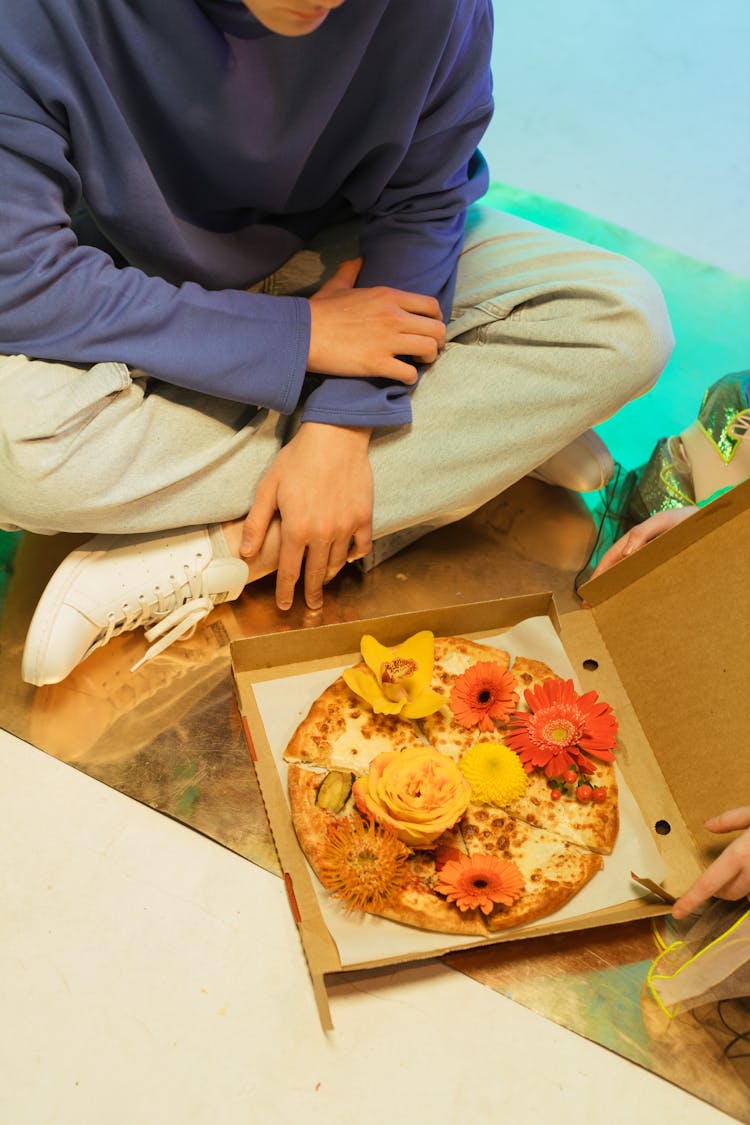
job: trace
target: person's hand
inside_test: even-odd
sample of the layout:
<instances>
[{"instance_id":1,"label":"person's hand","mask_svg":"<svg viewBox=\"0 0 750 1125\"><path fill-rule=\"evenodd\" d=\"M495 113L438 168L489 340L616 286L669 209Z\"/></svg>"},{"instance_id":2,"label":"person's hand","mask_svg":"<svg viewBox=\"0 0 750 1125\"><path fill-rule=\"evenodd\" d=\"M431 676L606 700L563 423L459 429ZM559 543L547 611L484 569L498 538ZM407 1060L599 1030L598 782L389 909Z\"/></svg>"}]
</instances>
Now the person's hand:
<instances>
[{"instance_id":1,"label":"person's hand","mask_svg":"<svg viewBox=\"0 0 750 1125\"><path fill-rule=\"evenodd\" d=\"M433 363L445 340L445 330L439 304L434 298L383 286L354 289L363 259L354 259L341 264L336 273L310 300L311 319L310 342L307 371L336 376L383 377L410 385L417 381L417 368L397 357L410 356L420 363Z\"/></svg>"},{"instance_id":2,"label":"person's hand","mask_svg":"<svg viewBox=\"0 0 750 1125\"><path fill-rule=\"evenodd\" d=\"M590 578L595 578L660 535L674 527L699 509L693 506L658 512L634 527L625 535L615 542L602 557Z\"/></svg>"},{"instance_id":3,"label":"person's hand","mask_svg":"<svg viewBox=\"0 0 750 1125\"><path fill-rule=\"evenodd\" d=\"M745 829L742 835L734 839L721 854L677 901L672 908L672 915L678 919L684 918L711 897L735 901L745 896L750 896L750 805L725 812L707 821L706 826L711 832L722 833Z\"/></svg>"},{"instance_id":4,"label":"person's hand","mask_svg":"<svg viewBox=\"0 0 750 1125\"><path fill-rule=\"evenodd\" d=\"M322 588L347 562L366 555L372 546L373 479L368 456L370 429L350 428L309 422L303 424L289 443L282 447L260 482L243 528L240 549L241 556L251 559L261 550L268 529L278 512L280 520L280 543L276 590L277 605L284 610L291 606L295 587L304 565L304 594L307 607L317 611L323 604Z\"/></svg>"}]
</instances>

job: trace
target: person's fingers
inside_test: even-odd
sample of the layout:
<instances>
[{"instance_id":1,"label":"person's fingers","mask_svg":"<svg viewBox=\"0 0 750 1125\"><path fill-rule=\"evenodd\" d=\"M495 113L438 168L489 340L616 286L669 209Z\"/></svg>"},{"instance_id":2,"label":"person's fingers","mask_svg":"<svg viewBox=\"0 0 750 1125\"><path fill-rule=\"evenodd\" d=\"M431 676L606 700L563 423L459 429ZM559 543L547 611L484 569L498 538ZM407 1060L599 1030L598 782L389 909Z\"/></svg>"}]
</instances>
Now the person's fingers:
<instances>
[{"instance_id":1,"label":"person's fingers","mask_svg":"<svg viewBox=\"0 0 750 1125\"><path fill-rule=\"evenodd\" d=\"M705 823L706 828L711 832L722 833L750 828L750 805L728 810L708 819Z\"/></svg>"},{"instance_id":2,"label":"person's fingers","mask_svg":"<svg viewBox=\"0 0 750 1125\"><path fill-rule=\"evenodd\" d=\"M304 594L305 602L309 609L314 610L320 609L323 603L323 588L329 568L329 562L331 546L328 542L318 542L308 546L305 562L304 575Z\"/></svg>"},{"instance_id":3,"label":"person's fingers","mask_svg":"<svg viewBox=\"0 0 750 1125\"><path fill-rule=\"evenodd\" d=\"M656 513L634 527L612 545L602 557L591 576L592 580L657 537L679 524L696 510L693 506Z\"/></svg>"},{"instance_id":4,"label":"person's fingers","mask_svg":"<svg viewBox=\"0 0 750 1125\"><path fill-rule=\"evenodd\" d=\"M409 356L428 364L434 362L439 352L439 346L437 340L430 336L424 335L403 334L399 343L399 354Z\"/></svg>"},{"instance_id":5,"label":"person's fingers","mask_svg":"<svg viewBox=\"0 0 750 1125\"><path fill-rule=\"evenodd\" d=\"M591 580L599 576L621 561L624 556L623 551L627 535L610 547L604 554L598 563L591 575Z\"/></svg>"},{"instance_id":6,"label":"person's fingers","mask_svg":"<svg viewBox=\"0 0 750 1125\"><path fill-rule=\"evenodd\" d=\"M750 873L744 870L740 870L736 875L723 884L713 892L714 896L729 901L737 901L742 898L750 895Z\"/></svg>"},{"instance_id":7,"label":"person's fingers","mask_svg":"<svg viewBox=\"0 0 750 1125\"><path fill-rule=\"evenodd\" d=\"M372 526L371 521L360 526L356 531L350 544L348 552L347 561L352 562L369 554L373 547L372 534Z\"/></svg>"},{"instance_id":8,"label":"person's fingers","mask_svg":"<svg viewBox=\"0 0 750 1125\"><path fill-rule=\"evenodd\" d=\"M351 542L351 538L347 537L339 540L332 544L328 558L326 570L324 577L324 585L332 580L349 560L349 546Z\"/></svg>"},{"instance_id":9,"label":"person's fingers","mask_svg":"<svg viewBox=\"0 0 750 1125\"><path fill-rule=\"evenodd\" d=\"M381 291L387 293L398 305L401 309L409 313L428 318L439 322L444 331L444 326L442 320L442 312L438 301L432 297L408 291L399 290Z\"/></svg>"},{"instance_id":10,"label":"person's fingers","mask_svg":"<svg viewBox=\"0 0 750 1125\"><path fill-rule=\"evenodd\" d=\"M728 846L674 905L672 912L676 918L684 917L712 896L735 900L750 893L750 829L731 842Z\"/></svg>"},{"instance_id":11,"label":"person's fingers","mask_svg":"<svg viewBox=\"0 0 750 1125\"><path fill-rule=\"evenodd\" d=\"M418 378L418 372L416 367L394 357L383 361L381 365L382 369L379 373L379 377L391 379L402 383L406 385L412 385L416 383Z\"/></svg>"},{"instance_id":12,"label":"person's fingers","mask_svg":"<svg viewBox=\"0 0 750 1125\"><path fill-rule=\"evenodd\" d=\"M334 275L325 282L310 299L315 300L324 298L342 290L353 288L356 283L363 261L362 257L354 259L346 260L339 265Z\"/></svg>"},{"instance_id":13,"label":"person's fingers","mask_svg":"<svg viewBox=\"0 0 750 1125\"><path fill-rule=\"evenodd\" d=\"M291 607L294 596L294 590L301 573L305 549L305 537L300 535L292 534L285 530L282 521L282 536L276 584L276 602L279 609L286 610Z\"/></svg>"},{"instance_id":14,"label":"person's fingers","mask_svg":"<svg viewBox=\"0 0 750 1125\"><path fill-rule=\"evenodd\" d=\"M255 497L243 525L240 546L240 554L244 557L251 557L257 553L263 543L270 524L276 513L276 496L275 489L270 483L261 481L256 491Z\"/></svg>"},{"instance_id":15,"label":"person's fingers","mask_svg":"<svg viewBox=\"0 0 750 1125\"><path fill-rule=\"evenodd\" d=\"M725 852L711 865L673 905L672 914L676 919L684 918L715 894L718 890L732 879L737 873L732 862L732 857Z\"/></svg>"}]
</instances>

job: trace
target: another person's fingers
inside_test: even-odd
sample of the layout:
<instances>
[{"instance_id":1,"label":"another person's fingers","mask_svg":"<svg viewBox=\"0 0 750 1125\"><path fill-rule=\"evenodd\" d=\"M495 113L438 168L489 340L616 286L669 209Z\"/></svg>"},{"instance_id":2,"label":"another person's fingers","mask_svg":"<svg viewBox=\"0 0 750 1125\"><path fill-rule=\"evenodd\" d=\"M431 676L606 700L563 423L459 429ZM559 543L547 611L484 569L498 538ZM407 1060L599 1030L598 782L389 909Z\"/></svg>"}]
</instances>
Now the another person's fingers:
<instances>
[{"instance_id":1,"label":"another person's fingers","mask_svg":"<svg viewBox=\"0 0 750 1125\"><path fill-rule=\"evenodd\" d=\"M708 819L705 823L706 828L715 833L722 833L750 828L750 804L723 812L714 817Z\"/></svg>"},{"instance_id":2,"label":"another person's fingers","mask_svg":"<svg viewBox=\"0 0 750 1125\"><path fill-rule=\"evenodd\" d=\"M750 894L750 827L739 837L735 838L717 858L674 905L672 913L677 918L685 917L712 896L735 900ZM745 810L730 810L730 814L740 813ZM742 825L738 819L734 818L735 826Z\"/></svg>"},{"instance_id":3,"label":"another person's fingers","mask_svg":"<svg viewBox=\"0 0 750 1125\"><path fill-rule=\"evenodd\" d=\"M656 513L634 527L609 548L602 557L590 578L596 578L614 565L641 548L647 543L676 526L695 512L696 508L691 506Z\"/></svg>"},{"instance_id":4,"label":"another person's fingers","mask_svg":"<svg viewBox=\"0 0 750 1125\"><path fill-rule=\"evenodd\" d=\"M684 918L713 896L722 886L735 876L736 872L732 864L731 857L727 858L724 852L692 885L673 905L672 914L676 919Z\"/></svg>"}]
</instances>

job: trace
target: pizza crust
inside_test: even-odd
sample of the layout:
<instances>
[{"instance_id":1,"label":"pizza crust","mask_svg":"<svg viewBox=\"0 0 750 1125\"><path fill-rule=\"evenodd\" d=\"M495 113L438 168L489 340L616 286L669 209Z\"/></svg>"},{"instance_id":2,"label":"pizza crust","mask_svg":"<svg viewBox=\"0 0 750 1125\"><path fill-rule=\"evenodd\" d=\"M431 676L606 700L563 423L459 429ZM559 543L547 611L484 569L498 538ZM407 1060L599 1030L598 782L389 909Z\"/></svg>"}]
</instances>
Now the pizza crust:
<instances>
[{"instance_id":1,"label":"pizza crust","mask_svg":"<svg viewBox=\"0 0 750 1125\"><path fill-rule=\"evenodd\" d=\"M511 671L517 682L519 693L519 710L528 710L524 697L524 692L550 679L562 679L548 665L540 661L521 656L517 656L512 664Z\"/></svg>"},{"instance_id":2,"label":"pizza crust","mask_svg":"<svg viewBox=\"0 0 750 1125\"><path fill-rule=\"evenodd\" d=\"M451 691L457 679L471 667L481 661L494 663L506 670L510 663L509 652L461 638L435 638L435 656L431 688L445 697L446 703L439 711L421 720L420 724L426 738L434 748L456 760L477 741L492 737L474 728L463 728L455 724L449 702Z\"/></svg>"}]
</instances>

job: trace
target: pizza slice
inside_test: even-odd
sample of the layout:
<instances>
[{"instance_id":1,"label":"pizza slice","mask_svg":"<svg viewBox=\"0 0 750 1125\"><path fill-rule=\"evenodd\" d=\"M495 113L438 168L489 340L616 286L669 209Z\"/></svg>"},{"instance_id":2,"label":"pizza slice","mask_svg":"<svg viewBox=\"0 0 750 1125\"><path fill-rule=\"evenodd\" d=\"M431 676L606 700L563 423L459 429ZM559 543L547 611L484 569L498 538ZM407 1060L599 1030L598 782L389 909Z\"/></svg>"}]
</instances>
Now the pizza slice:
<instances>
[{"instance_id":1,"label":"pizza slice","mask_svg":"<svg viewBox=\"0 0 750 1125\"><path fill-rule=\"evenodd\" d=\"M558 679L562 678L543 662L518 655L514 660L510 670L516 680L520 697L518 710L528 710L523 698L523 694L525 690L532 688L549 679Z\"/></svg>"},{"instance_id":2,"label":"pizza slice","mask_svg":"<svg viewBox=\"0 0 750 1125\"><path fill-rule=\"evenodd\" d=\"M284 761L320 765L328 768L350 769L358 773L366 772L375 756L387 750L399 751L409 747L424 746L424 741L414 723L400 717L376 714L339 678L314 701L307 716L299 725L284 754Z\"/></svg>"},{"instance_id":3,"label":"pizza slice","mask_svg":"<svg viewBox=\"0 0 750 1125\"><path fill-rule=\"evenodd\" d=\"M464 849L458 833L446 832L433 849L412 852L391 834L362 820L350 795L336 812L320 805L318 799L323 783L331 774L297 765L290 765L288 777L288 788L294 828L305 856L322 885L333 895L360 909L397 922L432 931L486 937L488 932L479 911L460 912L433 889L437 879L436 850L441 846Z\"/></svg>"},{"instance_id":4,"label":"pizza slice","mask_svg":"<svg viewBox=\"0 0 750 1125\"><path fill-rule=\"evenodd\" d=\"M479 663L488 662L496 665L503 670L509 668L510 655L505 651L458 637L435 638L435 655L431 688L445 697L445 705L437 712L420 720L420 726L425 736L433 748L457 760L462 753L482 737L490 737L475 726L467 728L456 722L450 703L451 691L460 676Z\"/></svg>"},{"instance_id":5,"label":"pizza slice","mask_svg":"<svg viewBox=\"0 0 750 1125\"><path fill-rule=\"evenodd\" d=\"M528 776L527 792L505 807L509 814L537 827L546 829L577 846L603 854L612 853L619 829L618 790L615 770L612 763L591 759L591 770L582 781L589 780L591 792L586 801L579 801L575 796L576 780L560 778L556 787L541 770L533 770ZM561 681L561 677L542 662L518 656L510 669L518 684L520 696L518 712L528 712L529 708L523 696L524 691L535 688L549 679ZM591 799L593 790L606 790L601 800ZM556 788L558 796L554 799L552 795Z\"/></svg>"},{"instance_id":6,"label":"pizza slice","mask_svg":"<svg viewBox=\"0 0 750 1125\"><path fill-rule=\"evenodd\" d=\"M491 932L528 924L553 913L566 904L604 865L600 855L582 851L553 833L510 816L504 811L481 805L471 804L462 818L460 828L469 855L493 855L516 863L524 879L524 892L509 906L497 905L485 921Z\"/></svg>"},{"instance_id":7,"label":"pizza slice","mask_svg":"<svg viewBox=\"0 0 750 1125\"><path fill-rule=\"evenodd\" d=\"M544 828L576 846L603 854L611 854L618 834L619 824L617 782L614 767L611 763L597 762L595 773L590 775L590 787L606 789L606 796L601 802L597 800L579 801L574 794L563 789L559 798L554 799L547 777L539 770L528 775L528 787L525 794L508 804L504 810L507 814L538 828Z\"/></svg>"}]
</instances>

